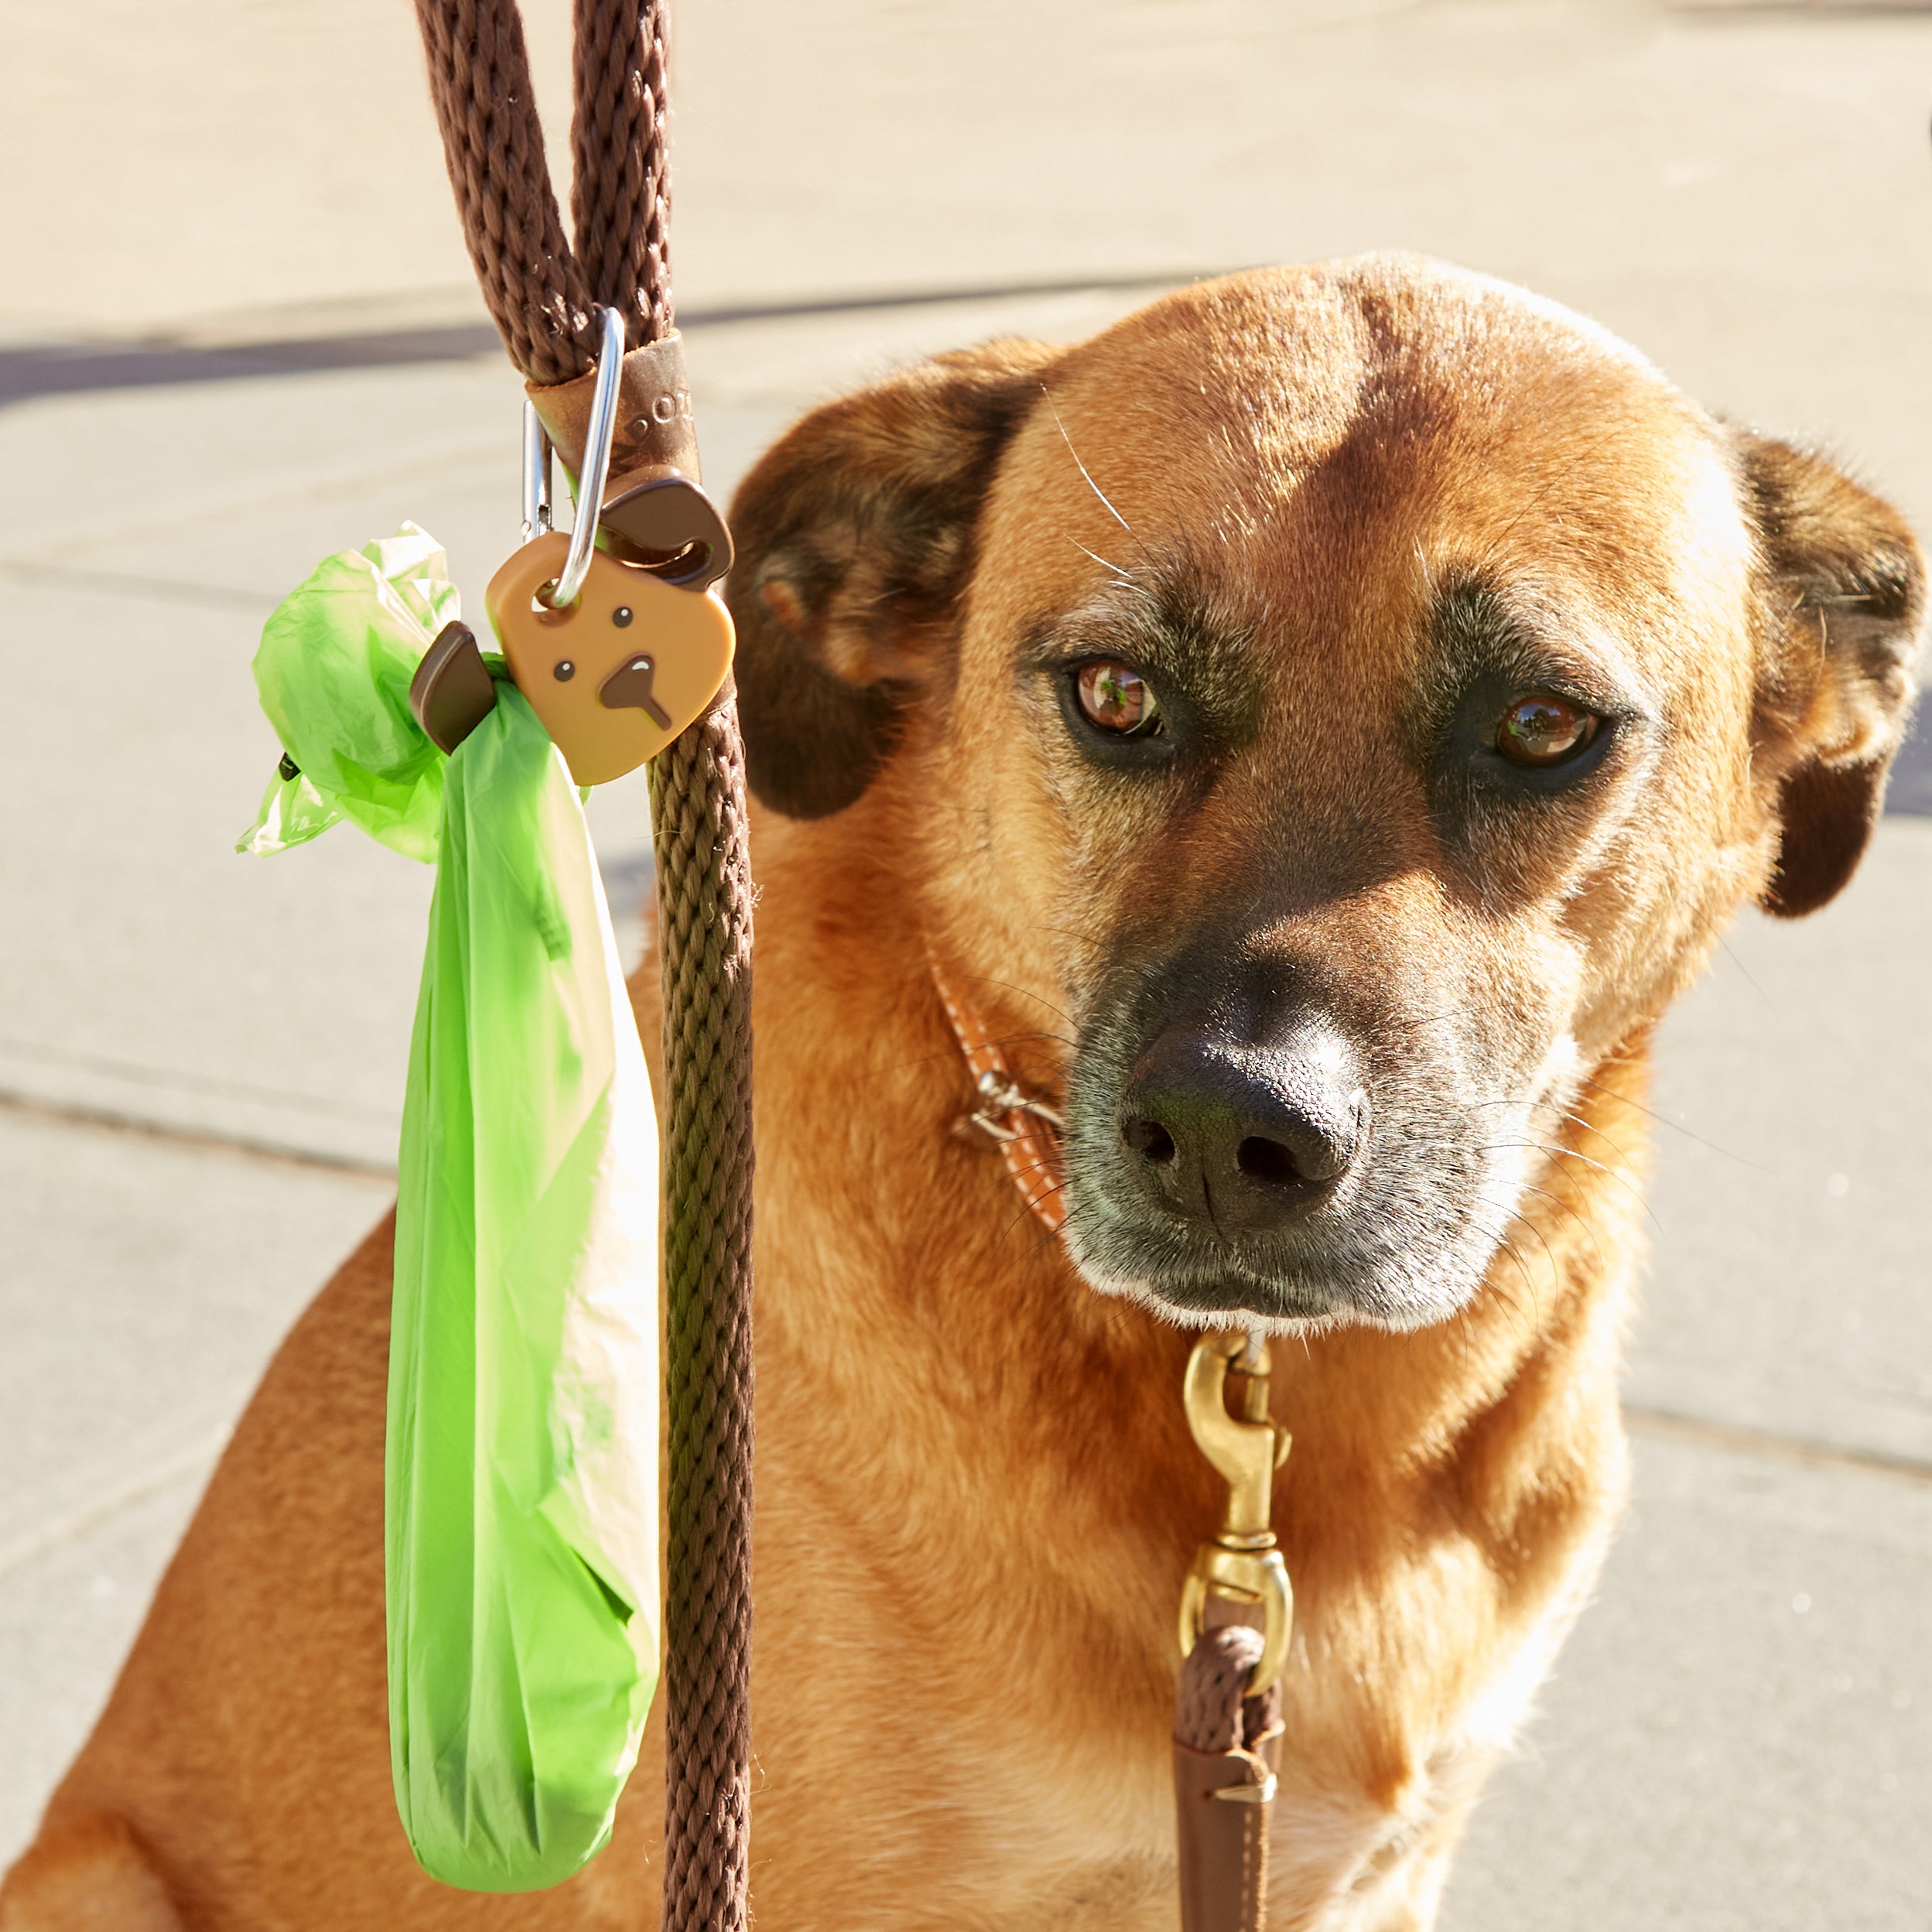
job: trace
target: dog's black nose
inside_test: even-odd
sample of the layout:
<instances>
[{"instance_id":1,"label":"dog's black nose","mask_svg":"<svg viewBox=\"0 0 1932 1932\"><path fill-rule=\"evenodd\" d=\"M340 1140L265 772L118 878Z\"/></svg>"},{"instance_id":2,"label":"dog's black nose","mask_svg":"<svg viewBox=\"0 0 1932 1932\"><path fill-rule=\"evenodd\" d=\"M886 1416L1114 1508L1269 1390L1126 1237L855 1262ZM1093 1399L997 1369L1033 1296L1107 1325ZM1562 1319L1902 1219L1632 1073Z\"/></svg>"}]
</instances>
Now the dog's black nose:
<instances>
[{"instance_id":1,"label":"dog's black nose","mask_svg":"<svg viewBox=\"0 0 1932 1932\"><path fill-rule=\"evenodd\" d=\"M1124 1099L1120 1132L1144 1184L1168 1209L1229 1233L1272 1232L1305 1214L1334 1188L1356 1157L1366 1128L1367 1106L1355 1055L1339 1036L1324 1028L1303 1028L1278 1042L1250 1046L1177 1028L1162 1034L1137 1065Z\"/></svg>"}]
</instances>

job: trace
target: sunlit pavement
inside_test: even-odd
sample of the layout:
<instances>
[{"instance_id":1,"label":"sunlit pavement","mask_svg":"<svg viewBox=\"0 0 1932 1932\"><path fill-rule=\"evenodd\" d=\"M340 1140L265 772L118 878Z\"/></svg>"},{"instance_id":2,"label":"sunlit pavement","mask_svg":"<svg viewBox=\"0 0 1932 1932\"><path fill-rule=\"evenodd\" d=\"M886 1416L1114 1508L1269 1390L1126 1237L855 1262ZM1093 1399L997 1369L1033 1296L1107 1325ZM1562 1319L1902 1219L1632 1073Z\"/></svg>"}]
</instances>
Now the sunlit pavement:
<instances>
[{"instance_id":1,"label":"sunlit pavement","mask_svg":"<svg viewBox=\"0 0 1932 1932\"><path fill-rule=\"evenodd\" d=\"M385 1202L429 875L344 832L274 862L232 857L275 757L245 670L262 617L321 554L414 518L443 538L471 599L514 536L518 392L467 292L403 9L358 0L313 24L236 1L127 12L103 82L74 24L9 0L0 19L36 73L121 90L120 159L95 143L8 224L46 267L0 321L0 644L12 725L0 771L0 1857L10 1852L90 1722L225 1431L294 1311ZM1033 4L689 7L680 47L679 265L710 482L723 491L795 409L898 358L1000 332L1080 335L1187 272L1389 244L1420 246L1527 282L1598 314L1714 407L1828 441L1930 525L1932 22L1917 17L1537 5ZM1797 927L1747 917L1661 1042L1652 1278L1628 1386L1638 1468L1636 1507L1519 1757L1501 1769L1453 1881L1443 1923L1462 1932L1922 1927L1932 1919L1932 1298L1924 1292L1931 1093L1932 818L1893 816L1846 898ZM598 794L595 829L621 908L648 887L641 787ZM7 135L40 159L61 150L64 94L50 84ZM558 72L556 9L536 15L540 88ZM1920 754L1900 795L1932 810L1932 762ZM952 300L841 307L839 302L942 290Z\"/></svg>"}]
</instances>

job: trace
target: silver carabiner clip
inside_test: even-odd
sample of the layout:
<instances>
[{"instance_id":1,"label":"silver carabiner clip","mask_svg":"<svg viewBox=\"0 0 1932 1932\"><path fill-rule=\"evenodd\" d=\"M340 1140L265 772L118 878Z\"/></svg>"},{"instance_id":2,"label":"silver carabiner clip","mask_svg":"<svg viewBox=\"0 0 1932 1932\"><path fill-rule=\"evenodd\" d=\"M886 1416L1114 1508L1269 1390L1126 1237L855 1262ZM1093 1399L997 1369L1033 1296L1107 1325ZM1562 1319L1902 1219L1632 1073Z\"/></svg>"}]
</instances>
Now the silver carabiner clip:
<instances>
[{"instance_id":1,"label":"silver carabiner clip","mask_svg":"<svg viewBox=\"0 0 1932 1932\"><path fill-rule=\"evenodd\" d=\"M583 471L578 484L570 544L565 566L549 595L542 600L553 609L575 604L588 572L612 451L625 339L624 318L614 306L602 309L603 341L587 432ZM526 542L550 528L550 444L532 405L526 402L524 430L523 531Z\"/></svg>"},{"instance_id":2,"label":"silver carabiner clip","mask_svg":"<svg viewBox=\"0 0 1932 1932\"><path fill-rule=\"evenodd\" d=\"M521 535L524 544L550 532L552 526L551 501L552 443L533 403L525 400L523 413Z\"/></svg>"}]
</instances>

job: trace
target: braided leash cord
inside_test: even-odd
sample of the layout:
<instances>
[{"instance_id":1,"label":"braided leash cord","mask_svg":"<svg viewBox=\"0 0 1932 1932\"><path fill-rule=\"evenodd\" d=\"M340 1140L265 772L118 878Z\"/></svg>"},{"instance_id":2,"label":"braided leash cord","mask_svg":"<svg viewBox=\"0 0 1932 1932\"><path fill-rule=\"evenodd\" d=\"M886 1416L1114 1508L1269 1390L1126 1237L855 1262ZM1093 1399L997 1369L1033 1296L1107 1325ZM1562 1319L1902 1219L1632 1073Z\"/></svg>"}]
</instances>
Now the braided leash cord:
<instances>
[{"instance_id":1,"label":"braided leash cord","mask_svg":"<svg viewBox=\"0 0 1932 1932\"><path fill-rule=\"evenodd\" d=\"M597 350L590 292L564 240L534 101L521 22L514 0L416 0L432 94L467 243L483 294L512 362L532 380L546 384L569 381L592 367Z\"/></svg>"},{"instance_id":2,"label":"braided leash cord","mask_svg":"<svg viewBox=\"0 0 1932 1932\"><path fill-rule=\"evenodd\" d=\"M613 4L611 0L576 0L572 217L576 252L591 289L623 313L632 344L662 339L674 329L669 265L665 20L664 5Z\"/></svg>"},{"instance_id":3,"label":"braided leash cord","mask_svg":"<svg viewBox=\"0 0 1932 1932\"><path fill-rule=\"evenodd\" d=\"M660 754L649 771L659 914L668 1099L665 1246L668 1551L663 1691L666 1720L664 1932L744 1932L748 1866L750 1564L753 1417L751 1324L751 904L742 744L730 683L710 712ZM417 0L438 121L473 265L511 361L535 382L568 382L593 366L598 344L593 304L616 306L633 345L663 338L674 328L668 242L665 0L575 0L573 253L565 242L546 166L515 0Z\"/></svg>"},{"instance_id":4,"label":"braided leash cord","mask_svg":"<svg viewBox=\"0 0 1932 1932\"><path fill-rule=\"evenodd\" d=\"M650 771L658 872L659 942L665 988L665 1038L671 1126L667 1166L666 1317L669 1443L665 1916L666 1928L740 1932L746 1922L749 1787L750 1541L752 1465L751 997L751 901L741 749L734 703L727 701L661 752Z\"/></svg>"},{"instance_id":5,"label":"braided leash cord","mask_svg":"<svg viewBox=\"0 0 1932 1932\"><path fill-rule=\"evenodd\" d=\"M1177 1685L1175 1736L1194 1750L1219 1753L1248 1746L1280 1721L1283 1698L1279 1679L1257 1698L1246 1695L1246 1681L1261 1653L1260 1633L1244 1626L1228 1626L1203 1634L1185 1661Z\"/></svg>"}]
</instances>

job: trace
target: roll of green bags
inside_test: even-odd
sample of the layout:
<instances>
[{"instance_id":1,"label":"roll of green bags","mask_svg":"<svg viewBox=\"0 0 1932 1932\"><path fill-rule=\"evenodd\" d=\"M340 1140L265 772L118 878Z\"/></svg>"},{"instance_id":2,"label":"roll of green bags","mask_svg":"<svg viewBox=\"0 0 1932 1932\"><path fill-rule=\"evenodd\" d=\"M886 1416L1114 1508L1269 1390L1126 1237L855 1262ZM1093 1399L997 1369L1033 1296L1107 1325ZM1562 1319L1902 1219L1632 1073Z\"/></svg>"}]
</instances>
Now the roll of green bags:
<instances>
[{"instance_id":1,"label":"roll of green bags","mask_svg":"<svg viewBox=\"0 0 1932 1932\"><path fill-rule=\"evenodd\" d=\"M394 1787L403 1828L423 1868L446 1883L487 1892L536 1889L569 1877L604 1845L655 1686L658 1654L657 1131L650 1088L580 801L562 757L515 687L499 675L496 706L446 759L410 714L408 686L425 648L458 610L440 549L409 525L395 537L327 559L269 619L254 666L262 703L286 754L241 850L280 851L345 819L437 870L409 1069L400 1151L385 1470L389 1719Z\"/></svg>"}]
</instances>

